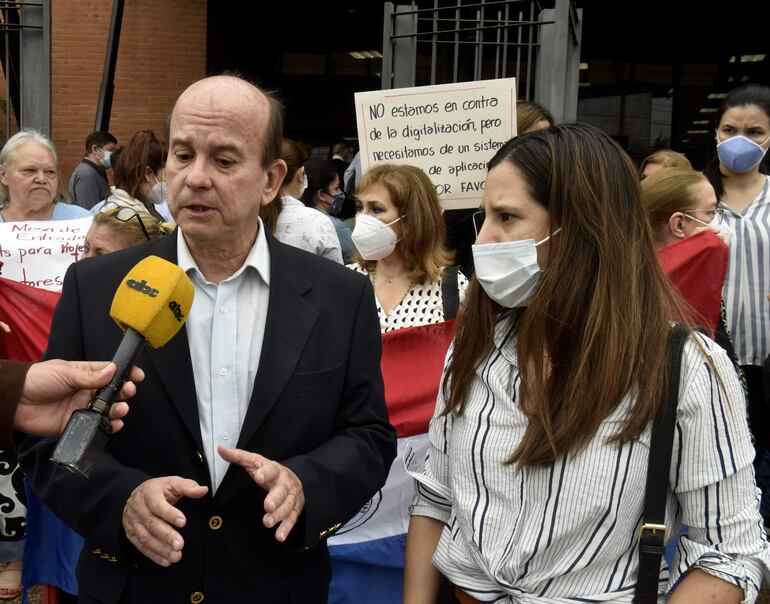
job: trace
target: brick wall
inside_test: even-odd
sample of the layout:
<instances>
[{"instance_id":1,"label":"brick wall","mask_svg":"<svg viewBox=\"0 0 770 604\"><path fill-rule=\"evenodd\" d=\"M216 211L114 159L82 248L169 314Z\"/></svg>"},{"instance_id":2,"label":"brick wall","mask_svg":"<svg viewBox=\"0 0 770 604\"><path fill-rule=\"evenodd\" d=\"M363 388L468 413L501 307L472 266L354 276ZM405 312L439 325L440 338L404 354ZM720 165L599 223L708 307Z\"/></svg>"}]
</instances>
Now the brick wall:
<instances>
[{"instance_id":1,"label":"brick wall","mask_svg":"<svg viewBox=\"0 0 770 604\"><path fill-rule=\"evenodd\" d=\"M178 94L193 81L205 75L206 53L206 0L128 0L125 5L115 78L115 89L109 130L124 144L136 130L150 128L163 140L163 124ZM52 0L52 137L59 153L64 184L68 183L70 173L83 155L85 138L93 129L112 7L111 0Z\"/></svg>"}]
</instances>

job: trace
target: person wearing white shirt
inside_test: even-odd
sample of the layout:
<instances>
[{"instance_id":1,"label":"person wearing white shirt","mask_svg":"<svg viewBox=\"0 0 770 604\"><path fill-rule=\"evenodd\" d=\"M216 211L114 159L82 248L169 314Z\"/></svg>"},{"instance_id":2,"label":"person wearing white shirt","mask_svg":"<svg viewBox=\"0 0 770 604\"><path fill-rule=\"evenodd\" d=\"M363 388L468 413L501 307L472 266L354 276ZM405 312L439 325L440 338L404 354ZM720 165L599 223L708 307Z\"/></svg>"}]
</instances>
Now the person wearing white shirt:
<instances>
[{"instance_id":1,"label":"person wearing white shirt","mask_svg":"<svg viewBox=\"0 0 770 604\"><path fill-rule=\"evenodd\" d=\"M306 159L299 145L294 140L284 139L282 145L282 158L287 166L287 173L280 188L279 197L263 209L262 218L267 228L280 241L339 263L343 262L339 239L334 226L327 216L306 206L300 199L307 186L307 179L303 164Z\"/></svg>"}]
</instances>

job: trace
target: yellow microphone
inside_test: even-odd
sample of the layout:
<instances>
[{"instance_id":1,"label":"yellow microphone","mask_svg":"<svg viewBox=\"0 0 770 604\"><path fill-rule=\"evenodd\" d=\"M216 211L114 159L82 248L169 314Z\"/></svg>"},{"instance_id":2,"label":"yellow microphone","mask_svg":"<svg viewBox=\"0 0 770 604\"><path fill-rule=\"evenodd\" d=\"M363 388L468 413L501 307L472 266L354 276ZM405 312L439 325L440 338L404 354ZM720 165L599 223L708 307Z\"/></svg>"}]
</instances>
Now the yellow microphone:
<instances>
[{"instance_id":1,"label":"yellow microphone","mask_svg":"<svg viewBox=\"0 0 770 604\"><path fill-rule=\"evenodd\" d=\"M87 409L77 411L72 414L51 458L54 463L74 473L87 477L97 457L104 447L111 433L108 412L146 342L152 348L162 347L178 332L186 319L193 302L194 290L192 283L180 267L156 256L149 256L134 266L122 281L114 297L109 315L126 332L112 360L118 366L111 382L97 391Z\"/></svg>"}]
</instances>

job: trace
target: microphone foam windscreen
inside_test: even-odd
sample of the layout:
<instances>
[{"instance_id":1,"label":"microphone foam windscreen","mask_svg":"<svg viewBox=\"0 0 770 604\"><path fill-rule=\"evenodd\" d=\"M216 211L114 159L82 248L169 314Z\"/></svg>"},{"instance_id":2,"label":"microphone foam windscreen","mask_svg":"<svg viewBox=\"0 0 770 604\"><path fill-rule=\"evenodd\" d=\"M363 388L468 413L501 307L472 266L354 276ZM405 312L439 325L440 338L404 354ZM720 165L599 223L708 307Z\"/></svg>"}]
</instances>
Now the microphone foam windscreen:
<instances>
[{"instance_id":1,"label":"microphone foam windscreen","mask_svg":"<svg viewBox=\"0 0 770 604\"><path fill-rule=\"evenodd\" d=\"M156 256L150 256L143 259L132 268L121 283L114 297L110 311L110 315L124 331L129 327L141 334L152 348L161 347L173 337L183 325L192 306L194 291L192 283L180 267Z\"/></svg>"}]
</instances>

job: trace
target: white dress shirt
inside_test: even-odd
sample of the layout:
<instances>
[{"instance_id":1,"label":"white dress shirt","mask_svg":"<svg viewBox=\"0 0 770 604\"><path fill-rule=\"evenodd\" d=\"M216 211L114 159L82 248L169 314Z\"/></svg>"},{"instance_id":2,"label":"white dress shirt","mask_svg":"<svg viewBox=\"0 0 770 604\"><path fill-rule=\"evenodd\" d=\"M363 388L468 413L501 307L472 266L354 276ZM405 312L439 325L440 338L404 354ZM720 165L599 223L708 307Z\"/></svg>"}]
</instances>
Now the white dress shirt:
<instances>
[{"instance_id":1,"label":"white dress shirt","mask_svg":"<svg viewBox=\"0 0 770 604\"><path fill-rule=\"evenodd\" d=\"M179 265L191 279L195 290L194 300L186 324L197 399L201 434L204 452L208 464L214 493L220 484L229 466L216 452L217 445L223 444L234 449L238 440L241 427L247 411L260 359L269 299L270 271L270 256L263 225L260 219L257 239L243 265L232 275L217 285L206 280L190 252L180 227L177 248Z\"/></svg>"}]
</instances>

